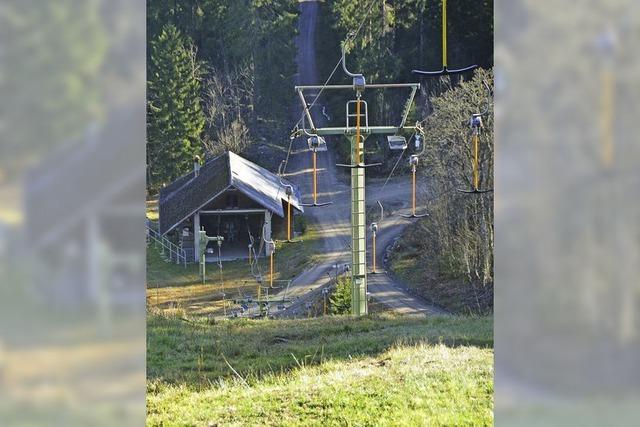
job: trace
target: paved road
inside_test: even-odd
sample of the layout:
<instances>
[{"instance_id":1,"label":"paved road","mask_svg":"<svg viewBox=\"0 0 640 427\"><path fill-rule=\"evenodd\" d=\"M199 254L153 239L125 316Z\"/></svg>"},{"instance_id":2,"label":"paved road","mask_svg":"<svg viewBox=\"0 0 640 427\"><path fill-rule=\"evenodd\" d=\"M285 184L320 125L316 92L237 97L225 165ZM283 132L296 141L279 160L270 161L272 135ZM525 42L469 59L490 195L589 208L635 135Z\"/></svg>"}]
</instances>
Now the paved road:
<instances>
[{"instance_id":1,"label":"paved road","mask_svg":"<svg viewBox=\"0 0 640 427\"><path fill-rule=\"evenodd\" d=\"M329 285L329 273L335 278L336 264L341 271L350 261L350 187L339 180L334 154L332 149L318 155L318 202L333 201L332 205L325 207L305 207L305 215L315 226L323 240L323 253L318 263L293 280L287 294L297 301L279 315L300 315L306 313L306 302L320 294L322 288ZM315 31L320 3L316 1L300 2L299 36L297 40L298 84L322 84L318 76L315 55ZM404 291L404 286L382 271L381 274L368 275L370 296L400 313L419 315L444 313L443 311ZM408 212L408 205L410 188L406 177L391 179L382 192L383 180L367 180L367 198L374 207L372 211L377 212L376 200L388 206L398 206L398 212ZM287 177L299 185L307 203L311 203L312 183L312 155L306 146L306 137L295 140L286 171ZM390 244L411 221L396 216L385 219L380 225L378 237L378 265L382 268L384 248ZM322 98L312 110L317 127L324 125ZM342 138L328 139L329 146L339 143L347 143ZM301 109L295 111L295 121L300 117Z\"/></svg>"}]
</instances>

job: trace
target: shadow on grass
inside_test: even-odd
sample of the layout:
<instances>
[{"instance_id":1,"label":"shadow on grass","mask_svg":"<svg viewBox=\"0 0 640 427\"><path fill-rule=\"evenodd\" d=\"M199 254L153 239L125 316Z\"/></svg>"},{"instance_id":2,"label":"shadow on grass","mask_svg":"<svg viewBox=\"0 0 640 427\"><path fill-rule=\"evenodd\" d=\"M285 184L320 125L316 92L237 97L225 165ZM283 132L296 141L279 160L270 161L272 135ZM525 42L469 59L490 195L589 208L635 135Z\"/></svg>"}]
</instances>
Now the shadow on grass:
<instances>
[{"instance_id":1,"label":"shadow on grass","mask_svg":"<svg viewBox=\"0 0 640 427\"><path fill-rule=\"evenodd\" d=\"M493 348L492 317L472 317L392 318L372 316L357 319L341 316L300 320L226 320L211 324L205 319L188 319L150 314L147 321L147 378L194 388L208 387L220 379L240 376L249 383L258 381L265 376L283 373L301 366L320 364L326 360L349 359L364 356L374 357L395 346L425 343L441 343L449 347L469 346Z\"/></svg>"}]
</instances>

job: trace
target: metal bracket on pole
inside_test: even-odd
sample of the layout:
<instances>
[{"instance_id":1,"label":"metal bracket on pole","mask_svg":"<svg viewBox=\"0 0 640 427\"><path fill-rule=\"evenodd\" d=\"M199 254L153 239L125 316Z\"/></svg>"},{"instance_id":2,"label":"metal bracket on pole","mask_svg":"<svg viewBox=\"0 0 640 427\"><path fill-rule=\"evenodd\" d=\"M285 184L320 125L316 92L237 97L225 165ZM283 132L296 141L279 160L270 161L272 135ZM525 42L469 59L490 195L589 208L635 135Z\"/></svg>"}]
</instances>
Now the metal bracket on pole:
<instances>
[{"instance_id":1,"label":"metal bracket on pole","mask_svg":"<svg viewBox=\"0 0 640 427\"><path fill-rule=\"evenodd\" d=\"M343 43L342 48L342 67L345 73L350 77L352 77L353 84L353 88L356 92L360 93L364 90L366 86L366 82L365 78L362 74L358 74L349 72L346 66L346 56L345 47Z\"/></svg>"}]
</instances>

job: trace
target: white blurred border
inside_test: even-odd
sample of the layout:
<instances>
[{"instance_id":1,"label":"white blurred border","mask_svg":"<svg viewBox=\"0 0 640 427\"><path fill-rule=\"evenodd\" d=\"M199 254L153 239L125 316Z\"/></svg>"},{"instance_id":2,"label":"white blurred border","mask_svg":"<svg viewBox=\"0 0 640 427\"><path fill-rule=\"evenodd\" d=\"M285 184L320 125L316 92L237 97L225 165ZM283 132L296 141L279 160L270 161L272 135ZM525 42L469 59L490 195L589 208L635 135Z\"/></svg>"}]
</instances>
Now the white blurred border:
<instances>
[{"instance_id":1,"label":"white blurred border","mask_svg":"<svg viewBox=\"0 0 640 427\"><path fill-rule=\"evenodd\" d=\"M640 329L640 212L638 201L640 178L637 128L640 62L637 45L640 28L640 3L634 0L560 2L548 0L503 0L496 3L496 210L495 355L496 425L635 425L640 411Z\"/></svg>"},{"instance_id":2,"label":"white blurred border","mask_svg":"<svg viewBox=\"0 0 640 427\"><path fill-rule=\"evenodd\" d=\"M6 0L0 6L0 425L143 425L145 420L145 80L145 1L135 0L53 0L49 2Z\"/></svg>"}]
</instances>

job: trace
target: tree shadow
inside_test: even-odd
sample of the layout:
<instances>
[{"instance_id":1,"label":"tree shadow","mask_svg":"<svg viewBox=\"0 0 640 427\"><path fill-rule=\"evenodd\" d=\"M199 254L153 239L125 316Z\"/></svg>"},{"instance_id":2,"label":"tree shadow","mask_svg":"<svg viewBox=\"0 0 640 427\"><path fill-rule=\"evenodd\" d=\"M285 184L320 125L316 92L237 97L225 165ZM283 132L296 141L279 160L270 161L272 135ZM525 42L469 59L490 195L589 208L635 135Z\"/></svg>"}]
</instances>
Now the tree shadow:
<instances>
[{"instance_id":1,"label":"tree shadow","mask_svg":"<svg viewBox=\"0 0 640 427\"><path fill-rule=\"evenodd\" d=\"M362 357L375 357L396 346L409 346L423 344L440 344L449 347L470 346L484 348L493 348L493 319L489 317L457 317L449 316L425 318L390 318L371 316L357 319L346 316L310 319L255 321L243 319L213 323L204 319L198 320L150 315L147 322L147 379L173 384L180 384L197 389L210 386L220 380L240 377L249 383L259 381L265 377L285 373L303 366L318 365L330 360L344 360Z\"/></svg>"}]
</instances>

